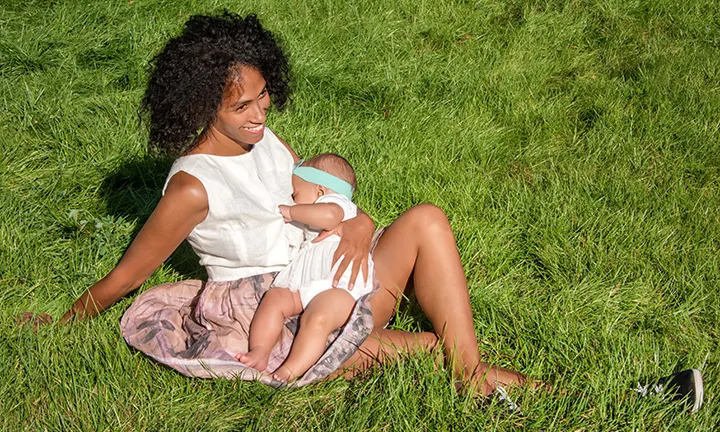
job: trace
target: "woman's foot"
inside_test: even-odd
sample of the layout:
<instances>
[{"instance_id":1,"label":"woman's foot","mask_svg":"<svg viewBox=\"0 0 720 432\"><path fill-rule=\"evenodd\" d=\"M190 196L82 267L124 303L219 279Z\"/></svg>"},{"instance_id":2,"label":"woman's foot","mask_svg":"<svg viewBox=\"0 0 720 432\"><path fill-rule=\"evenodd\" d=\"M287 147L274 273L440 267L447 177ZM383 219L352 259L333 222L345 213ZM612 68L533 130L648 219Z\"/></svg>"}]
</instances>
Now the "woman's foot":
<instances>
[{"instance_id":1,"label":"woman's foot","mask_svg":"<svg viewBox=\"0 0 720 432\"><path fill-rule=\"evenodd\" d=\"M270 353L270 350L265 349L262 347L257 347L252 349L246 354L238 353L235 358L240 362L261 372L265 371L267 367Z\"/></svg>"},{"instance_id":2,"label":"woman's foot","mask_svg":"<svg viewBox=\"0 0 720 432\"><path fill-rule=\"evenodd\" d=\"M515 371L484 363L480 363L471 376L462 381L457 381L455 385L457 392L473 395L481 400L490 401L494 399L507 408L509 413L514 414L521 414L520 406L516 403L515 396L511 398L509 393L517 390L521 388L525 388L535 392L540 391L551 392L553 387L544 382L535 380Z\"/></svg>"},{"instance_id":3,"label":"woman's foot","mask_svg":"<svg viewBox=\"0 0 720 432\"><path fill-rule=\"evenodd\" d=\"M498 386L508 389L515 387L528 387L533 390L543 385L543 383L529 378L521 373L497 366L481 362L471 371L463 371L465 376L461 383L464 392L479 394L485 396L489 396L495 393Z\"/></svg>"}]
</instances>

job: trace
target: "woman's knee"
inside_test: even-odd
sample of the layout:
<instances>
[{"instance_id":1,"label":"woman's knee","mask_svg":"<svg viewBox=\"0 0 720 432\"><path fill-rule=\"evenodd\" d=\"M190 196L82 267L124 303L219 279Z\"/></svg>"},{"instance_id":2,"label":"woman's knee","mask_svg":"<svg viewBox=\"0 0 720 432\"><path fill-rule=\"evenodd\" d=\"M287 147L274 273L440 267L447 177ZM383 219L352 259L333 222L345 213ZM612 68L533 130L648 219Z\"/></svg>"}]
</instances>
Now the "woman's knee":
<instances>
[{"instance_id":1,"label":"woman's knee","mask_svg":"<svg viewBox=\"0 0 720 432\"><path fill-rule=\"evenodd\" d=\"M450 228L449 222L445 213L441 208L433 204L423 203L412 208L407 212L416 227L419 231L444 231Z\"/></svg>"}]
</instances>

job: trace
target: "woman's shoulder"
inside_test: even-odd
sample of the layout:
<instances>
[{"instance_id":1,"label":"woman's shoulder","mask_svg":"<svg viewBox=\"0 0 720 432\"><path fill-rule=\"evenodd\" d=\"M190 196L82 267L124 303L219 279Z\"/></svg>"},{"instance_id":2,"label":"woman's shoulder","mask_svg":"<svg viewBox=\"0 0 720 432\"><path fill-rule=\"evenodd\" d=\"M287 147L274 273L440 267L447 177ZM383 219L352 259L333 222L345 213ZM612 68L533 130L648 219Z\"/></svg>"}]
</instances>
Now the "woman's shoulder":
<instances>
[{"instance_id":1,"label":"woman's shoulder","mask_svg":"<svg viewBox=\"0 0 720 432\"><path fill-rule=\"evenodd\" d=\"M265 127L265 133L263 139L266 142L266 146L270 149L277 152L285 153L289 153L294 163L298 161L299 157L293 149L281 138L270 129L271 128Z\"/></svg>"},{"instance_id":2,"label":"woman's shoulder","mask_svg":"<svg viewBox=\"0 0 720 432\"><path fill-rule=\"evenodd\" d=\"M208 194L202 182L196 177L184 171L179 171L168 179L163 195L172 199L182 200L192 207L207 207L208 203Z\"/></svg>"},{"instance_id":3,"label":"woman's shoulder","mask_svg":"<svg viewBox=\"0 0 720 432\"><path fill-rule=\"evenodd\" d=\"M205 190L203 184L203 173L208 170L204 166L204 158L199 157L204 155L190 155L183 156L175 160L166 178L165 184L162 191L164 196L171 186L176 190L198 191L200 189Z\"/></svg>"}]
</instances>

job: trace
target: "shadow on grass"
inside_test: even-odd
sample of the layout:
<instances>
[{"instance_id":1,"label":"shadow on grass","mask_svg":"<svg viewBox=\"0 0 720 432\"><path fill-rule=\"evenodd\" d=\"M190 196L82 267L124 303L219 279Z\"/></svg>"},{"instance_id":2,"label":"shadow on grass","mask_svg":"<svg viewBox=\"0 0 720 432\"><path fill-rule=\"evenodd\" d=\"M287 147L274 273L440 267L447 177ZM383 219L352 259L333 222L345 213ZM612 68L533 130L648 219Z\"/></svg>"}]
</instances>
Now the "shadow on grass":
<instances>
[{"instance_id":1,"label":"shadow on grass","mask_svg":"<svg viewBox=\"0 0 720 432\"><path fill-rule=\"evenodd\" d=\"M127 161L116 172L105 179L100 190L105 200L105 205L109 215L129 221L137 221L133 235L134 239L151 214L160 199L167 174L174 159L146 156L145 158ZM183 241L171 256L165 262L184 279L194 279L207 280L207 276L203 267L198 264L198 258L192 250L187 241Z\"/></svg>"}]
</instances>

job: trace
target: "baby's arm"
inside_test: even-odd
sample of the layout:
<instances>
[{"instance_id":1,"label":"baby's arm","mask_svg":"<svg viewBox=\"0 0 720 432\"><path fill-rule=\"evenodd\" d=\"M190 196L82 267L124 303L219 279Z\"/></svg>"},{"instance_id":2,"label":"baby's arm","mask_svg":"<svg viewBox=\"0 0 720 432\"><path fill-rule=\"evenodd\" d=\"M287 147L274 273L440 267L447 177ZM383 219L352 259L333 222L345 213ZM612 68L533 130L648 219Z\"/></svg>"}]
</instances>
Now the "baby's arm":
<instances>
[{"instance_id":1,"label":"baby's arm","mask_svg":"<svg viewBox=\"0 0 720 432\"><path fill-rule=\"evenodd\" d=\"M295 221L324 230L331 230L337 227L341 223L344 216L344 211L339 205L332 203L317 203L313 204L299 204L292 206L279 205L282 214L286 221Z\"/></svg>"}]
</instances>

